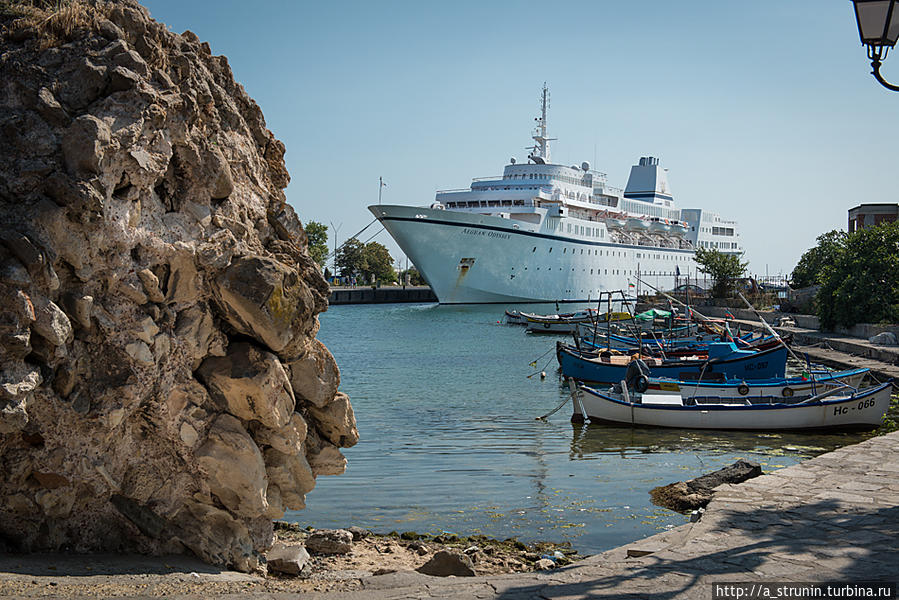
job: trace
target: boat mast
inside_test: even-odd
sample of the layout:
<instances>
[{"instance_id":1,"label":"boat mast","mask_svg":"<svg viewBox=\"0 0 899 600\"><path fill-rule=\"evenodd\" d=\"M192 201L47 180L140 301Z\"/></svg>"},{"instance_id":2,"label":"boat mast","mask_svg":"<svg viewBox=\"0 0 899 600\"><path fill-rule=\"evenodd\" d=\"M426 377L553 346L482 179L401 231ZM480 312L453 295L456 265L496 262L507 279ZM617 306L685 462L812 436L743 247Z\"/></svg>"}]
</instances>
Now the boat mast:
<instances>
[{"instance_id":1,"label":"boat mast","mask_svg":"<svg viewBox=\"0 0 899 600\"><path fill-rule=\"evenodd\" d=\"M527 149L532 150L528 158L539 164L549 164L550 161L549 142L558 139L547 137L547 114L550 98L549 92L545 81L542 88L541 103L541 116L535 119L537 126L532 137L536 143L533 147Z\"/></svg>"}]
</instances>

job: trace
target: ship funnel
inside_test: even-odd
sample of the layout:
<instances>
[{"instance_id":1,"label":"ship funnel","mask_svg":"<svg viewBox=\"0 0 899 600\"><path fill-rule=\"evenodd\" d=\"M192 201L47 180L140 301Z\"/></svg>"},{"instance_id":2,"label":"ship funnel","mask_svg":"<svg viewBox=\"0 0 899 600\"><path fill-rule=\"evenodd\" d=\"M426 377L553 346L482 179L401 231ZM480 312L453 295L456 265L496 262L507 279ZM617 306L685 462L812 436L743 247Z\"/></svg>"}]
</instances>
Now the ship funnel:
<instances>
[{"instance_id":1,"label":"ship funnel","mask_svg":"<svg viewBox=\"0 0 899 600\"><path fill-rule=\"evenodd\" d=\"M667 171L659 166L659 158L648 156L639 158L639 164L632 166L625 192L623 197L671 207L673 199L667 177Z\"/></svg>"}]
</instances>

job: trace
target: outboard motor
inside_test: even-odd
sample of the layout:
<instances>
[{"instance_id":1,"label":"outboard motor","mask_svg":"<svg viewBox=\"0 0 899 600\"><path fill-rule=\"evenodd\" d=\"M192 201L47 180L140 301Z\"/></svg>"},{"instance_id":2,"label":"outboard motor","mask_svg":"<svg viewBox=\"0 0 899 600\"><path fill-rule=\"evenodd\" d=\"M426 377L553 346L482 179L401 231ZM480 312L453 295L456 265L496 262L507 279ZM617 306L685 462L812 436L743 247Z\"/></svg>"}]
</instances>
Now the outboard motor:
<instances>
[{"instance_id":1,"label":"outboard motor","mask_svg":"<svg viewBox=\"0 0 899 600\"><path fill-rule=\"evenodd\" d=\"M644 393L648 388L648 378L650 373L650 369L642 359L637 359L630 362L627 368L625 376L625 383L629 389L639 393Z\"/></svg>"}]
</instances>

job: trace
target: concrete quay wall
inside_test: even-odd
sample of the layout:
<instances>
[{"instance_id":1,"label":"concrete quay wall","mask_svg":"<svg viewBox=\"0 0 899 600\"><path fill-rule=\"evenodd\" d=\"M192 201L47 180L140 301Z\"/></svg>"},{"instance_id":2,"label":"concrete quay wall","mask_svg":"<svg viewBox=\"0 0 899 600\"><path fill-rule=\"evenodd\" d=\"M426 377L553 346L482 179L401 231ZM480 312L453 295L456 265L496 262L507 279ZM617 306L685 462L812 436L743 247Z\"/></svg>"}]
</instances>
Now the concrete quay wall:
<instances>
[{"instance_id":1,"label":"concrete quay wall","mask_svg":"<svg viewBox=\"0 0 899 600\"><path fill-rule=\"evenodd\" d=\"M437 302L437 298L429 286L404 287L370 287L349 287L331 288L329 299L329 305L354 304L405 303L418 303Z\"/></svg>"}]
</instances>

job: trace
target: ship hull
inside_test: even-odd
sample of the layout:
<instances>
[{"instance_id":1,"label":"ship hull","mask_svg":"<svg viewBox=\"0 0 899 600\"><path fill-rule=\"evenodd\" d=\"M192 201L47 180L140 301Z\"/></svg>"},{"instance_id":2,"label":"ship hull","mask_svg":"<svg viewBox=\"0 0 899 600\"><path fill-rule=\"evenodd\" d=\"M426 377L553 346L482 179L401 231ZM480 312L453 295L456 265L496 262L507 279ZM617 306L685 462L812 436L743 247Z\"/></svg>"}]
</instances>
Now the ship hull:
<instances>
[{"instance_id":1,"label":"ship hull","mask_svg":"<svg viewBox=\"0 0 899 600\"><path fill-rule=\"evenodd\" d=\"M586 302L598 299L602 292L612 290L636 291L638 274L643 281L661 289L672 289L675 284L675 272L684 275L696 271L692 250L663 249L572 239L544 232L535 224L481 214L393 205L377 205L369 207L431 287L441 304L564 302Z\"/></svg>"}]
</instances>

